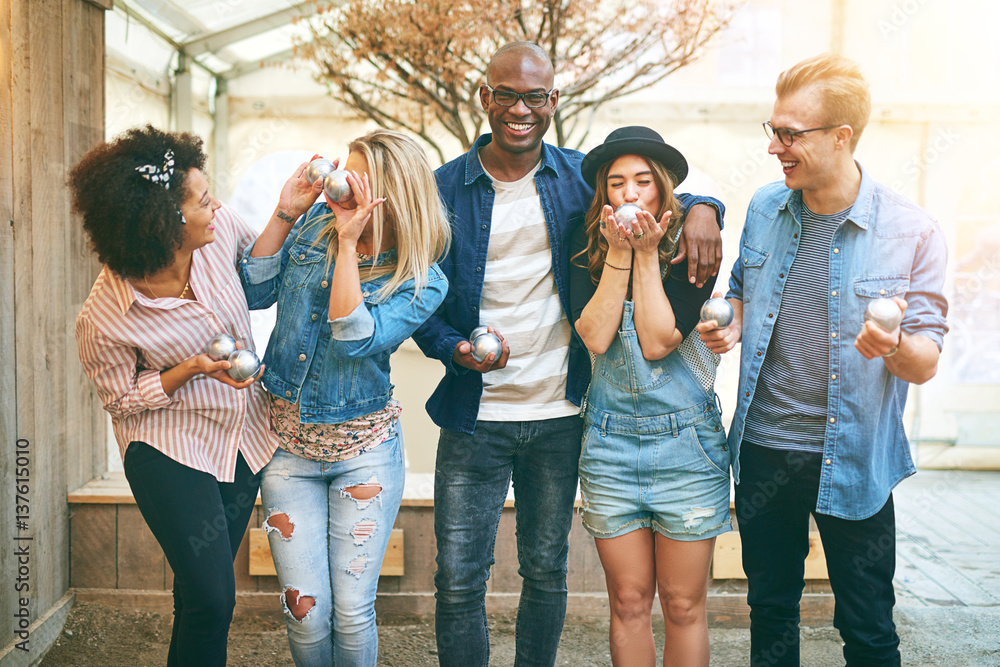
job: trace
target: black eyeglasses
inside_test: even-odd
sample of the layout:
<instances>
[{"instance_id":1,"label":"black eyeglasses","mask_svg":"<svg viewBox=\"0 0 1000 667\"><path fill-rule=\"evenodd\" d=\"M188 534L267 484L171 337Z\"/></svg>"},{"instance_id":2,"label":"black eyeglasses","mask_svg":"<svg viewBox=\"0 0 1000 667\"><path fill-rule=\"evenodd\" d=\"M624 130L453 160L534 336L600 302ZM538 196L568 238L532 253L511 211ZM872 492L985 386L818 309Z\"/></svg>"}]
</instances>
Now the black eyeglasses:
<instances>
[{"instance_id":1,"label":"black eyeglasses","mask_svg":"<svg viewBox=\"0 0 1000 667\"><path fill-rule=\"evenodd\" d=\"M548 102L551 94L555 89L544 92L535 91L526 93L519 93L507 90L498 90L494 89L488 85L484 84L484 87L491 93L493 101L500 106L509 107L515 106L519 100L523 100L526 106L530 108L537 108L545 106Z\"/></svg>"},{"instance_id":2,"label":"black eyeglasses","mask_svg":"<svg viewBox=\"0 0 1000 667\"><path fill-rule=\"evenodd\" d=\"M769 121L765 121L763 125L766 135L770 141L776 135L781 144L787 147L791 147L796 136L815 131L826 130L836 128L841 126L840 124L800 130L791 130L787 128L774 128Z\"/></svg>"}]
</instances>

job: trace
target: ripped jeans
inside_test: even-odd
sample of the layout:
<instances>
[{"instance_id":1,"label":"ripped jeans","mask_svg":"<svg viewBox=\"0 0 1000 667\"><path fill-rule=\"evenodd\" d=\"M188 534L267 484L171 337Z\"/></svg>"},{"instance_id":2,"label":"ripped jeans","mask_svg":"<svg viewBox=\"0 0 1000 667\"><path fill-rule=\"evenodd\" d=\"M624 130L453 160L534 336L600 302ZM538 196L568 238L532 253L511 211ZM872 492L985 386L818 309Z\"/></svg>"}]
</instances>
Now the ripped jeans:
<instances>
[{"instance_id":1,"label":"ripped jeans","mask_svg":"<svg viewBox=\"0 0 1000 667\"><path fill-rule=\"evenodd\" d=\"M330 665L375 666L379 647L374 604L381 566L402 497L405 472L401 428L397 421L392 434L385 442L351 459L334 463L305 459L279 448L265 469L261 484L262 502L268 516L264 524L282 592L280 598L283 606L292 656L297 666Z\"/></svg>"}]
</instances>

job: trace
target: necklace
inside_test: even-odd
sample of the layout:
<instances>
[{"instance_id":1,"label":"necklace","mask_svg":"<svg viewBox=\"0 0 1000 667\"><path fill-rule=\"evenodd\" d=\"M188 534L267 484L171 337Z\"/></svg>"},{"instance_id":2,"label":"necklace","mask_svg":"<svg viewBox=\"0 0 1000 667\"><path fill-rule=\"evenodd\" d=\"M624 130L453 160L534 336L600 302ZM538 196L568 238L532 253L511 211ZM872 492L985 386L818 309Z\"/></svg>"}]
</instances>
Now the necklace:
<instances>
[{"instance_id":1,"label":"necklace","mask_svg":"<svg viewBox=\"0 0 1000 667\"><path fill-rule=\"evenodd\" d=\"M190 284L189 280L185 282L185 287L177 298L182 299L187 295L190 289ZM144 277L144 283L148 291L153 295L154 299L161 298L152 289L148 282L148 278Z\"/></svg>"}]
</instances>

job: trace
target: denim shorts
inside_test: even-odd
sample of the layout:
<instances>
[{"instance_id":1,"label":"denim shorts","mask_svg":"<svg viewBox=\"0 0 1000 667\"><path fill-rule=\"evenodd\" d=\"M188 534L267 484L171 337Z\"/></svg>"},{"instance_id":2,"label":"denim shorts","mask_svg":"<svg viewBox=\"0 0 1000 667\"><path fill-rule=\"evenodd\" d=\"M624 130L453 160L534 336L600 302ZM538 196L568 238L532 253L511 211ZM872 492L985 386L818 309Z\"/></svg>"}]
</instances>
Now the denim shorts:
<instances>
[{"instance_id":1,"label":"denim shorts","mask_svg":"<svg viewBox=\"0 0 1000 667\"><path fill-rule=\"evenodd\" d=\"M596 538L614 538L638 529L649 528L673 540L693 541L711 538L731 530L729 462L725 431L713 401L675 413L650 417L626 417L603 412L588 406L580 463L580 474L584 527Z\"/></svg>"}]
</instances>

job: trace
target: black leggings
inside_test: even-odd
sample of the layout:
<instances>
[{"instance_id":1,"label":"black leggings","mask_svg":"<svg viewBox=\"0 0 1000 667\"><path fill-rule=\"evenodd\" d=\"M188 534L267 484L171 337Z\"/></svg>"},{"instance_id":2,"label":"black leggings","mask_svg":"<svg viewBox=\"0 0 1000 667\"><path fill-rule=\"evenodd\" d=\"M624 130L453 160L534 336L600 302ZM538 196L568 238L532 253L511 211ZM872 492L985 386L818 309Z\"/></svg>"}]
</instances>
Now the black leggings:
<instances>
[{"instance_id":1,"label":"black leggings","mask_svg":"<svg viewBox=\"0 0 1000 667\"><path fill-rule=\"evenodd\" d=\"M235 605L235 581L233 561L246 530L255 502L261 477L251 472L242 455L238 455L234 483L221 483L213 476L178 463L154 448L142 442L131 442L124 457L124 470L138 508L161 547L174 573L174 621L167 665L173 667L226 665L228 633Z\"/></svg>"}]
</instances>

